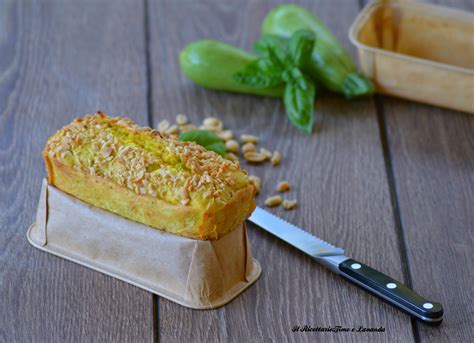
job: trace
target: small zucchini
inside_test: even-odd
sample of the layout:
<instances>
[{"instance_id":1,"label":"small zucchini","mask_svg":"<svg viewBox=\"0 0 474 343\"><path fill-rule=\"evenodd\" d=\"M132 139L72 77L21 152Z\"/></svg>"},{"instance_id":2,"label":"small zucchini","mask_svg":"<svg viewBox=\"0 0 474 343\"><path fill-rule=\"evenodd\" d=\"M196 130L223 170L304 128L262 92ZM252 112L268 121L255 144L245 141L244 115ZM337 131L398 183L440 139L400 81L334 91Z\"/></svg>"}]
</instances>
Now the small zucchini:
<instances>
[{"instance_id":1,"label":"small zucchini","mask_svg":"<svg viewBox=\"0 0 474 343\"><path fill-rule=\"evenodd\" d=\"M250 63L256 60L256 56L248 53L243 50L221 42L210 40L200 40L187 45L181 52L179 58L181 69L187 77L196 83L204 87L217 90L268 96L279 97L283 95L284 88L280 86L271 88L260 89L242 84L235 80L234 74L241 70Z\"/></svg>"},{"instance_id":2,"label":"small zucchini","mask_svg":"<svg viewBox=\"0 0 474 343\"><path fill-rule=\"evenodd\" d=\"M344 94L348 98L352 98L371 94L375 91L372 82L361 75L357 73L356 67L351 56L344 48L326 26L317 18L309 12L300 6L289 4L285 4L277 7L270 11L265 18L262 27L262 35L274 35L286 38L291 37L294 32L304 29L312 31L316 36L316 42L314 46L311 61L306 67L305 71L327 89Z\"/></svg>"}]
</instances>

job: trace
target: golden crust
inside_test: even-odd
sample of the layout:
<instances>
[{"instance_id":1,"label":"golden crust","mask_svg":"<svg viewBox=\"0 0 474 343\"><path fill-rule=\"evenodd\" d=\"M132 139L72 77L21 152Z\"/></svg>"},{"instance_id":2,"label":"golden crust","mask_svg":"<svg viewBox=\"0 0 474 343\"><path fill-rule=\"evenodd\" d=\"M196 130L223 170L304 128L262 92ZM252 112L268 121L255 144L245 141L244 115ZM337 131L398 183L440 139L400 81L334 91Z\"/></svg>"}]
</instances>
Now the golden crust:
<instances>
[{"instance_id":1,"label":"golden crust","mask_svg":"<svg viewBox=\"0 0 474 343\"><path fill-rule=\"evenodd\" d=\"M179 235L204 240L218 239L247 218L255 208L254 194L255 188L237 164L227 170L219 163L222 159L218 155L191 144L180 145L175 139L171 139L172 151L186 148L190 145L203 156L193 157L197 159L212 157L215 166L219 168L219 173L211 172L201 176L198 162L191 162L192 172L186 169L186 164L178 153L173 161L179 163L179 174L170 166L165 163L159 167L173 171L175 180L183 175L195 181L204 178L210 183L203 183L203 187L192 189L186 192L190 199L184 203L178 200L173 202L177 194L181 194L183 188L174 189L168 181L164 183L154 175L157 185L164 184L168 198L161 197L160 188L153 193L139 191L144 187L140 181L132 187L117 182L117 176L122 176L115 170L105 175L100 170L111 170L110 166L116 158L104 161L102 165L94 165L98 173L88 173L84 166L77 162L83 156L76 156L83 152L84 136L80 139L73 135L68 137L68 142L77 139L80 143L67 149L53 144L63 137L65 132L70 132L67 126L49 139L43 153L50 184L82 200L100 208L105 209L132 220ZM219 185L217 197L204 198L202 194L216 191L216 185ZM155 136L151 130L135 127L132 130ZM160 143L168 144L167 137L159 136ZM116 143L115 150L121 149L121 142ZM230 185L226 183L227 178L232 178ZM97 117L110 119L102 114ZM151 161L156 167L156 159ZM94 137L90 137L95 145ZM113 121L111 126L115 129ZM100 147L98 155L103 147Z\"/></svg>"}]
</instances>

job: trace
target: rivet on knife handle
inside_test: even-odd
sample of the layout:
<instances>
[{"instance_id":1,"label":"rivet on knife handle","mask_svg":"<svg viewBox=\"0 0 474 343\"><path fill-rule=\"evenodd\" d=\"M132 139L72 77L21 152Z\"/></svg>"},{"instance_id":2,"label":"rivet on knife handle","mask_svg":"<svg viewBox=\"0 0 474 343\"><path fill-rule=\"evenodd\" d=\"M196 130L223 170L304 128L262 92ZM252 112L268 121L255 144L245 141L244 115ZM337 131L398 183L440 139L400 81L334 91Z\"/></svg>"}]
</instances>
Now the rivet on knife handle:
<instances>
[{"instance_id":1,"label":"rivet on knife handle","mask_svg":"<svg viewBox=\"0 0 474 343\"><path fill-rule=\"evenodd\" d=\"M427 324L435 325L440 324L443 318L443 310L440 303L429 301L416 293L401 283L378 271L360 262L351 259L347 259L339 265L340 275L387 301L398 308L403 310L413 316Z\"/></svg>"}]
</instances>

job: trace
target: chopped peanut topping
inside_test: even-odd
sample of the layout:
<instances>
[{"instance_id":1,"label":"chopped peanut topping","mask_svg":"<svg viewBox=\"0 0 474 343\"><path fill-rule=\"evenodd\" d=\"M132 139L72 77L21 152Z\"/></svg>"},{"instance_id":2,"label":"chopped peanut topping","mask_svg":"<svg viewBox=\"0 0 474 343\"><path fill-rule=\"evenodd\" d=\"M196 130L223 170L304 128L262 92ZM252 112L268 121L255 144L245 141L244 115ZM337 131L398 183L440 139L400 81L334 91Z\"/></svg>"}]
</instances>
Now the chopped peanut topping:
<instances>
[{"instance_id":1,"label":"chopped peanut topping","mask_svg":"<svg viewBox=\"0 0 474 343\"><path fill-rule=\"evenodd\" d=\"M220 206L228 201L236 191L250 185L250 181L241 169L238 162L225 159L193 142L181 142L176 135L164 131L160 132L147 127L140 127L131 120L119 117L111 118L102 113L88 115L84 118L79 118L59 131L48 140L45 150L49 157L76 170L92 175L109 179L141 195L157 197L174 204L193 205L205 207ZM159 125L170 130L169 122L162 121Z\"/></svg>"}]
</instances>

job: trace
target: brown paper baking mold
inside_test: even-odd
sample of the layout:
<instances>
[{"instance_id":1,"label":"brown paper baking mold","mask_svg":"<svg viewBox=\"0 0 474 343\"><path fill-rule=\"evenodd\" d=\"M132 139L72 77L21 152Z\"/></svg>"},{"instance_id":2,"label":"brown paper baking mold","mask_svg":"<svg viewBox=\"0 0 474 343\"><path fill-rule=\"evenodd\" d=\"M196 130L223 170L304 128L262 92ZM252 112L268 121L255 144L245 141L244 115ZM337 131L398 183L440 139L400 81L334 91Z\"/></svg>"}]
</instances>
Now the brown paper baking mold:
<instances>
[{"instance_id":1,"label":"brown paper baking mold","mask_svg":"<svg viewBox=\"0 0 474 343\"><path fill-rule=\"evenodd\" d=\"M135 222L85 203L53 187L43 180L36 221L28 230L27 238L33 246L134 285L187 307L198 309L212 309L223 305L231 301L257 280L261 272L260 264L253 258L244 223L217 241L202 241L175 235Z\"/></svg>"}]
</instances>

